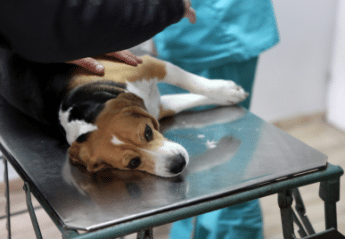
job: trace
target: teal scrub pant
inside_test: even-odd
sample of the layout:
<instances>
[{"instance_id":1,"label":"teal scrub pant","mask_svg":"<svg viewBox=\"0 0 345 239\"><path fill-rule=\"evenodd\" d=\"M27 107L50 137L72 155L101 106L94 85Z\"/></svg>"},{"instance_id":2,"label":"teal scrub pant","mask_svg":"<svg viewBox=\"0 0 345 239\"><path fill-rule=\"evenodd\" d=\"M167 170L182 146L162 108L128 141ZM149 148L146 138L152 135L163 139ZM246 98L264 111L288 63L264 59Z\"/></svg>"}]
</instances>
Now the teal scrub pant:
<instances>
[{"instance_id":1,"label":"teal scrub pant","mask_svg":"<svg viewBox=\"0 0 345 239\"><path fill-rule=\"evenodd\" d=\"M262 239L263 235L262 214L258 199L248 202L222 209L201 215L198 216L196 222L195 239ZM246 61L229 63L223 66L207 69L197 71L192 69L187 69L182 66L179 66L186 70L195 74L203 76L210 79L230 79L243 87L250 95L245 101L241 102L241 106L248 108L250 107L250 102L258 57ZM189 239L193 230L192 219L190 218L173 223L170 234L171 239ZM158 87L159 87L161 94L171 94L186 93L186 91L174 86L160 83ZM204 108L198 108L199 110Z\"/></svg>"}]
</instances>

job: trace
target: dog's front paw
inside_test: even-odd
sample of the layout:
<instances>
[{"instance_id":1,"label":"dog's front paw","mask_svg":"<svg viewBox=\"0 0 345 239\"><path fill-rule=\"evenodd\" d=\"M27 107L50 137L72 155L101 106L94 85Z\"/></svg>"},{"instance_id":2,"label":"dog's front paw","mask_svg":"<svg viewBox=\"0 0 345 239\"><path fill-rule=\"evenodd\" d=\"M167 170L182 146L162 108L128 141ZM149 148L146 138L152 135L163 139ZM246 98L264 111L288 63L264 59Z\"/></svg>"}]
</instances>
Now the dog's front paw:
<instances>
[{"instance_id":1,"label":"dog's front paw","mask_svg":"<svg viewBox=\"0 0 345 239\"><path fill-rule=\"evenodd\" d=\"M232 105L241 102L246 99L249 95L242 87L238 85L234 82L230 80L212 80L208 83L210 84L206 94L209 97L220 103L218 104L225 105Z\"/></svg>"}]
</instances>

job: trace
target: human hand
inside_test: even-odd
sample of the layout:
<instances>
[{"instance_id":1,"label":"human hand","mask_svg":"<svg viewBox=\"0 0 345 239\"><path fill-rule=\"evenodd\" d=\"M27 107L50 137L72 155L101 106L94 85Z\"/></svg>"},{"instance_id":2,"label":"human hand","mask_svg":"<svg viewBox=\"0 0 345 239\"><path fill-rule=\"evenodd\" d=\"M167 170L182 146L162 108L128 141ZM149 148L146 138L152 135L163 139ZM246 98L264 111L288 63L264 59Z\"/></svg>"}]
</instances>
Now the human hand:
<instances>
[{"instance_id":1,"label":"human hand","mask_svg":"<svg viewBox=\"0 0 345 239\"><path fill-rule=\"evenodd\" d=\"M73 61L65 62L67 63L77 65L86 69L96 74L98 74L103 75L105 70L104 66L99 62L95 59L91 57L85 57L87 58L78 59ZM142 63L142 60L127 50L123 50L123 51L116 52L105 54L105 55L114 57L124 62L129 65L136 66L141 63Z\"/></svg>"},{"instance_id":2,"label":"human hand","mask_svg":"<svg viewBox=\"0 0 345 239\"><path fill-rule=\"evenodd\" d=\"M185 5L185 12L184 17L188 18L189 22L193 24L196 22L196 14L195 10L191 7L191 1L189 0L183 0Z\"/></svg>"}]
</instances>

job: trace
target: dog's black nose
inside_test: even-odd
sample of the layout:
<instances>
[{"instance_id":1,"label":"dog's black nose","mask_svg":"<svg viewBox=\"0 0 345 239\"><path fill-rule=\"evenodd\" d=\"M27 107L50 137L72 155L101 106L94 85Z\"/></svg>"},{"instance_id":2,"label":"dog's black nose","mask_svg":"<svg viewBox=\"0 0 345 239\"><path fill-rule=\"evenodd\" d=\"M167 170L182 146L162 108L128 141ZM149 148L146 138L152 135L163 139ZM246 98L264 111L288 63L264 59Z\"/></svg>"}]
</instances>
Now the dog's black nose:
<instances>
[{"instance_id":1,"label":"dog's black nose","mask_svg":"<svg viewBox=\"0 0 345 239\"><path fill-rule=\"evenodd\" d=\"M180 173L184 169L186 165L186 161L185 157L181 154L178 155L172 158L172 161L169 168L171 173L176 174Z\"/></svg>"}]
</instances>

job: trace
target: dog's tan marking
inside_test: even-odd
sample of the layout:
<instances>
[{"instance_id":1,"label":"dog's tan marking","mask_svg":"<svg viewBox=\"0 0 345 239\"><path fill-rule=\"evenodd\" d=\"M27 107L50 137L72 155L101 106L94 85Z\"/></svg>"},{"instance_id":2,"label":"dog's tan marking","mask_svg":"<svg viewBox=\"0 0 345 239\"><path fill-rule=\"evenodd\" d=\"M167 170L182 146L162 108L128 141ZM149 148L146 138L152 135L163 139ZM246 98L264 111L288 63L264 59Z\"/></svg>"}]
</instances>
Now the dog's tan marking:
<instances>
[{"instance_id":1,"label":"dog's tan marking","mask_svg":"<svg viewBox=\"0 0 345 239\"><path fill-rule=\"evenodd\" d=\"M140 115L151 119L154 125L155 130L159 128L158 121L145 110L145 106L143 100L139 97L134 94L130 93L121 93L117 98L109 100L105 103L105 107L98 116L96 120L96 125L100 127L104 127L106 129L110 127L111 121L116 124L114 120L115 115L121 111L124 113L128 113Z\"/></svg>"},{"instance_id":2,"label":"dog's tan marking","mask_svg":"<svg viewBox=\"0 0 345 239\"><path fill-rule=\"evenodd\" d=\"M69 88L73 88L81 84L102 80L111 80L111 81L124 83L128 81L145 80L155 79L162 80L164 79L167 73L165 67L165 63L147 55L140 57L144 62L136 66L131 66L124 63L120 62L113 58L105 56L95 58L104 65L105 69L105 75L98 75L91 72L86 69L81 67L77 67L75 71L72 73Z\"/></svg>"},{"instance_id":3,"label":"dog's tan marking","mask_svg":"<svg viewBox=\"0 0 345 239\"><path fill-rule=\"evenodd\" d=\"M159 120L164 118L167 117L172 116L176 114L176 112L172 110L167 110L163 108L165 107L160 106L160 110L158 120L159 118Z\"/></svg>"}]
</instances>

